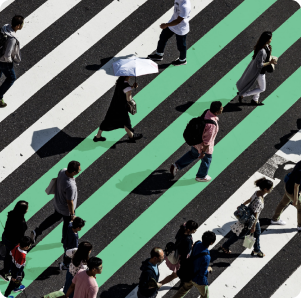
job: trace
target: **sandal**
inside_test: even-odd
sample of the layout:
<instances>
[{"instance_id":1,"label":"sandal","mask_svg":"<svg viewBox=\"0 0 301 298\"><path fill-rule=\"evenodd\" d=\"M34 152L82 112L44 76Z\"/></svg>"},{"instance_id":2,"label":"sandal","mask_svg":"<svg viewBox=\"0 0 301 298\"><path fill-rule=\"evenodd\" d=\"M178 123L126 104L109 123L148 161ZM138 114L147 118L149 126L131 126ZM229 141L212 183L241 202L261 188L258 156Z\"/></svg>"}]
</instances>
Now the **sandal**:
<instances>
[{"instance_id":1,"label":"sandal","mask_svg":"<svg viewBox=\"0 0 301 298\"><path fill-rule=\"evenodd\" d=\"M231 251L230 250L225 248L222 246L220 246L219 250L221 250L225 253L227 254L231 254Z\"/></svg>"},{"instance_id":2,"label":"sandal","mask_svg":"<svg viewBox=\"0 0 301 298\"><path fill-rule=\"evenodd\" d=\"M264 253L260 251L258 252L252 251L251 255L254 256L256 256L260 258L262 258L266 255Z\"/></svg>"}]
</instances>

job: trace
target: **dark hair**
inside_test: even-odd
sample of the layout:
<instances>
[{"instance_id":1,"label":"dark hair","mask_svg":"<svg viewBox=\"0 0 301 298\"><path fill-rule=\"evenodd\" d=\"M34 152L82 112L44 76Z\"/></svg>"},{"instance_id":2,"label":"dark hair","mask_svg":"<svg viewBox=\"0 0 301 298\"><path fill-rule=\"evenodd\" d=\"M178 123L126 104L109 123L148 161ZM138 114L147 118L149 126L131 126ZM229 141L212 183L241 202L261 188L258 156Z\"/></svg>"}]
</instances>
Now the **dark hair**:
<instances>
[{"instance_id":1,"label":"dark hair","mask_svg":"<svg viewBox=\"0 0 301 298\"><path fill-rule=\"evenodd\" d=\"M24 20L24 17L20 15L15 15L12 19L11 23L12 27L15 27L19 25L23 24Z\"/></svg>"},{"instance_id":2,"label":"dark hair","mask_svg":"<svg viewBox=\"0 0 301 298\"><path fill-rule=\"evenodd\" d=\"M260 50L264 48L264 47L271 38L272 36L272 32L270 31L266 31L262 33L255 46L254 47L254 53L252 59L254 59ZM271 52L272 48L270 45L270 50Z\"/></svg>"},{"instance_id":3,"label":"dark hair","mask_svg":"<svg viewBox=\"0 0 301 298\"><path fill-rule=\"evenodd\" d=\"M92 245L90 242L84 241L80 243L77 250L74 255L72 259L72 262L75 267L78 267L80 264L82 260L83 263L87 263L89 259L89 253L92 249Z\"/></svg>"},{"instance_id":4,"label":"dark hair","mask_svg":"<svg viewBox=\"0 0 301 298\"><path fill-rule=\"evenodd\" d=\"M69 163L67 169L68 172L70 173L77 172L79 168L80 164L78 161L72 161L70 162Z\"/></svg>"},{"instance_id":5,"label":"dark hair","mask_svg":"<svg viewBox=\"0 0 301 298\"><path fill-rule=\"evenodd\" d=\"M192 220L188 220L186 223L181 225L180 228L184 233L186 231L184 230L189 230L191 231L196 230L199 226L200 225L196 222Z\"/></svg>"},{"instance_id":6,"label":"dark hair","mask_svg":"<svg viewBox=\"0 0 301 298\"><path fill-rule=\"evenodd\" d=\"M210 245L216 241L216 236L214 232L210 231L206 231L202 236L202 242L205 247L209 247Z\"/></svg>"},{"instance_id":7,"label":"dark hair","mask_svg":"<svg viewBox=\"0 0 301 298\"><path fill-rule=\"evenodd\" d=\"M30 245L31 243L32 245L32 240L31 238L27 236L23 236L21 239L20 243L20 247L23 248L24 248Z\"/></svg>"},{"instance_id":8,"label":"dark hair","mask_svg":"<svg viewBox=\"0 0 301 298\"><path fill-rule=\"evenodd\" d=\"M263 178L256 180L254 184L262 190L266 189L269 190L273 187L273 183L272 181L267 179L264 176Z\"/></svg>"},{"instance_id":9,"label":"dark hair","mask_svg":"<svg viewBox=\"0 0 301 298\"><path fill-rule=\"evenodd\" d=\"M85 223L85 222L82 218L78 217L76 217L73 221L72 226L74 229L79 228L80 228L84 227Z\"/></svg>"},{"instance_id":10,"label":"dark hair","mask_svg":"<svg viewBox=\"0 0 301 298\"><path fill-rule=\"evenodd\" d=\"M90 271L91 270L95 268L98 268L101 264L102 266L102 260L100 258L96 257L92 257L88 260L87 265Z\"/></svg>"},{"instance_id":11,"label":"dark hair","mask_svg":"<svg viewBox=\"0 0 301 298\"><path fill-rule=\"evenodd\" d=\"M214 114L214 113L218 112L221 108L222 107L222 103L219 101L213 101L210 106L210 112Z\"/></svg>"},{"instance_id":12,"label":"dark hair","mask_svg":"<svg viewBox=\"0 0 301 298\"><path fill-rule=\"evenodd\" d=\"M150 256L151 254L151 258L157 257L158 259L160 256L160 250L163 250L159 247L154 247L151 251Z\"/></svg>"},{"instance_id":13,"label":"dark hair","mask_svg":"<svg viewBox=\"0 0 301 298\"><path fill-rule=\"evenodd\" d=\"M28 206L28 202L23 200L19 201L18 201L15 206L13 210L14 213L18 216L23 216L23 218L27 210Z\"/></svg>"}]
</instances>

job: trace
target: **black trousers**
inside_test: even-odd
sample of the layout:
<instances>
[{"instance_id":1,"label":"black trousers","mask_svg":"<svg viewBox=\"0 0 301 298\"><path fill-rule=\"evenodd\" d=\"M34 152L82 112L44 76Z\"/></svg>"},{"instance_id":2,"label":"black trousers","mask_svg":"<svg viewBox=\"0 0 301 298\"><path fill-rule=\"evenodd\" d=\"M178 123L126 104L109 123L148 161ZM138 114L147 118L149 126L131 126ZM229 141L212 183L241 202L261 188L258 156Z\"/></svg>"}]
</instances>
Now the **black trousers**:
<instances>
[{"instance_id":1,"label":"black trousers","mask_svg":"<svg viewBox=\"0 0 301 298\"><path fill-rule=\"evenodd\" d=\"M3 232L2 237L2 243L5 245L6 249L5 257L4 262L4 268L2 269L5 274L7 274L9 272L11 265L12 259L10 253L10 251L19 243L13 243L7 239Z\"/></svg>"},{"instance_id":2,"label":"black trousers","mask_svg":"<svg viewBox=\"0 0 301 298\"><path fill-rule=\"evenodd\" d=\"M71 220L71 216L66 216L61 214L55 210L54 213L44 220L35 230L37 236L41 235L43 231L47 229L54 224L59 221L63 218L63 222L62 237L62 243L67 232L68 226Z\"/></svg>"},{"instance_id":3,"label":"black trousers","mask_svg":"<svg viewBox=\"0 0 301 298\"><path fill-rule=\"evenodd\" d=\"M11 280L9 283L9 284L4 294L5 297L8 297L13 290L17 288L21 285L21 282L24 277L24 270L22 273L22 277L18 277L15 282Z\"/></svg>"}]
</instances>

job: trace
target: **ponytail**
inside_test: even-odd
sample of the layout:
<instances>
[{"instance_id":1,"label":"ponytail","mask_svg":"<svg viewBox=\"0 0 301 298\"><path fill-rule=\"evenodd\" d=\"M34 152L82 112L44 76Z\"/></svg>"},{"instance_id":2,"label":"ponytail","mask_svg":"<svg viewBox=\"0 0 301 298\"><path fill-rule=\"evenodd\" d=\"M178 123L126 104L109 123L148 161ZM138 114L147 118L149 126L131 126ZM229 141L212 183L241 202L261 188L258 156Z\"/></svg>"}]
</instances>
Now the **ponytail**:
<instances>
[{"instance_id":1,"label":"ponytail","mask_svg":"<svg viewBox=\"0 0 301 298\"><path fill-rule=\"evenodd\" d=\"M254 184L262 190L266 189L269 190L273 187L273 183L272 181L267 179L264 176L263 178L256 180Z\"/></svg>"}]
</instances>

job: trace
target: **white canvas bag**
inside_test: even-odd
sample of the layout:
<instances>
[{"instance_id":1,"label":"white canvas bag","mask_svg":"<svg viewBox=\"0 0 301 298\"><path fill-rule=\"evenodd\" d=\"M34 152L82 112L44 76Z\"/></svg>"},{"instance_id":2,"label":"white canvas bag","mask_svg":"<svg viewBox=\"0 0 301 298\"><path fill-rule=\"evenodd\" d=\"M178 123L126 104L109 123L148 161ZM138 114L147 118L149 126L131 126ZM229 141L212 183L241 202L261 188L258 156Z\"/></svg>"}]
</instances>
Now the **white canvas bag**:
<instances>
[{"instance_id":1,"label":"white canvas bag","mask_svg":"<svg viewBox=\"0 0 301 298\"><path fill-rule=\"evenodd\" d=\"M48 194L46 195L54 194L55 194L55 193L57 186L57 178L53 178L50 182L50 183L46 189L45 192Z\"/></svg>"}]
</instances>

